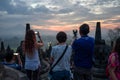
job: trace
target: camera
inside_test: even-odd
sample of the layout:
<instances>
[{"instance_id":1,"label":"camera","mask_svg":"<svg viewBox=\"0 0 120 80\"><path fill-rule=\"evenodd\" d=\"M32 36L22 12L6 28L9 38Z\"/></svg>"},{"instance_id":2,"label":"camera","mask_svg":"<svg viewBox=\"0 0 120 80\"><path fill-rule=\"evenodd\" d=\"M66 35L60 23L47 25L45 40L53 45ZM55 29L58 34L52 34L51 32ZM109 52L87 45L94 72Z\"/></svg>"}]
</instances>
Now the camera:
<instances>
[{"instance_id":1,"label":"camera","mask_svg":"<svg viewBox=\"0 0 120 80\"><path fill-rule=\"evenodd\" d=\"M14 53L14 55L18 55L20 53Z\"/></svg>"}]
</instances>

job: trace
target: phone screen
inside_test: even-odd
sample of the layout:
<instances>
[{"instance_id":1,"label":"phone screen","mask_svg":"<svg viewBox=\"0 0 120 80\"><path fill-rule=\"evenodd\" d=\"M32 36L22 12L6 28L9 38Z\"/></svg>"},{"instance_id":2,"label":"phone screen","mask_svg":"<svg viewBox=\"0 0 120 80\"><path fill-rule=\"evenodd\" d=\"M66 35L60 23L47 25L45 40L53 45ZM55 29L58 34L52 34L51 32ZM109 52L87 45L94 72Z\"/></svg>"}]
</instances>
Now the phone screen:
<instances>
[{"instance_id":1,"label":"phone screen","mask_svg":"<svg viewBox=\"0 0 120 80\"><path fill-rule=\"evenodd\" d=\"M14 53L14 55L18 55L18 53Z\"/></svg>"}]
</instances>

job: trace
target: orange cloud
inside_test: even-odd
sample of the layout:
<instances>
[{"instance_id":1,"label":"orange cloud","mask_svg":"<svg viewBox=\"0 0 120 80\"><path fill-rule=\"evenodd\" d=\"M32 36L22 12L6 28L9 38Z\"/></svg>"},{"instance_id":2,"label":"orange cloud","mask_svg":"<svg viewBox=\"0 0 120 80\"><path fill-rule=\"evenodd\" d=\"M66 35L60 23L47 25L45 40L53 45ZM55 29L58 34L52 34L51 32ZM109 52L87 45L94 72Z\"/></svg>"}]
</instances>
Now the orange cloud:
<instances>
[{"instance_id":1,"label":"orange cloud","mask_svg":"<svg viewBox=\"0 0 120 80\"><path fill-rule=\"evenodd\" d=\"M62 22L58 20L53 20L55 19L51 20L47 20L46 22L48 23L57 25L57 24L61 25L65 25L66 23L67 22Z\"/></svg>"},{"instance_id":2,"label":"orange cloud","mask_svg":"<svg viewBox=\"0 0 120 80\"><path fill-rule=\"evenodd\" d=\"M78 30L80 25L83 25L81 24L86 23L89 24L91 32L92 30L93 32L96 28L96 24L97 22L101 22L101 28L105 29L103 28L109 29L113 29L119 26L120 24L120 23L115 23L109 22L111 23L106 23L104 22L108 20L100 20L90 21L86 21L82 23L80 24L78 24L67 25L67 23L58 21L59 20L47 20L47 22L53 24L51 27L50 24L48 28L48 26L46 26L32 25L32 28L36 30L41 30L39 29L45 30L58 31L70 31L74 29L77 29ZM114 19L115 18L111 19L114 20Z\"/></svg>"},{"instance_id":3,"label":"orange cloud","mask_svg":"<svg viewBox=\"0 0 120 80\"><path fill-rule=\"evenodd\" d=\"M67 31L75 29L78 29L78 26L73 25L69 25L59 26L50 26L48 27L44 26L32 25L32 28L35 29L40 29L47 30L60 31Z\"/></svg>"},{"instance_id":4,"label":"orange cloud","mask_svg":"<svg viewBox=\"0 0 120 80\"><path fill-rule=\"evenodd\" d=\"M113 29L119 26L120 24L120 23L113 23L112 20L116 20L116 18L120 18L120 16L118 16L116 17L111 19L101 20L89 21L84 22L87 23L90 25L91 29L91 30L95 30L96 26L97 21L98 22L101 22L101 28L112 29ZM103 23L106 22L108 23Z\"/></svg>"},{"instance_id":5,"label":"orange cloud","mask_svg":"<svg viewBox=\"0 0 120 80\"><path fill-rule=\"evenodd\" d=\"M112 23L110 24L106 24L102 25L102 28L111 29L113 29L119 26L120 24L120 23Z\"/></svg>"}]
</instances>

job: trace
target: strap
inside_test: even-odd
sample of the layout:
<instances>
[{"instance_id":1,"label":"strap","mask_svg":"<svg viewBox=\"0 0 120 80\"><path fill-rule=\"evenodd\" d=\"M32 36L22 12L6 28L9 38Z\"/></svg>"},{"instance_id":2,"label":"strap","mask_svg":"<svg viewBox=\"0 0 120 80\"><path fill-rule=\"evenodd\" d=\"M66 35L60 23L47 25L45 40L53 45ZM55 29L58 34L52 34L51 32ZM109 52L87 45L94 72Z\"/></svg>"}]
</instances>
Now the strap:
<instances>
[{"instance_id":1,"label":"strap","mask_svg":"<svg viewBox=\"0 0 120 80\"><path fill-rule=\"evenodd\" d=\"M61 59L65 53L67 49L68 45L67 44L62 54L56 62L51 68L50 70L52 70Z\"/></svg>"}]
</instances>

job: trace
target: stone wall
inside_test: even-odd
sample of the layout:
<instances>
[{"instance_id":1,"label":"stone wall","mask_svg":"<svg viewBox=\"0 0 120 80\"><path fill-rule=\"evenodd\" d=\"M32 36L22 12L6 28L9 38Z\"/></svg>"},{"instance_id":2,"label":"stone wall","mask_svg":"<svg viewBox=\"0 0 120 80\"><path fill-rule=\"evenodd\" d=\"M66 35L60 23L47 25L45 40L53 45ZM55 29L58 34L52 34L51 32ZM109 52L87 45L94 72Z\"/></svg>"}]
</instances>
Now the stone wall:
<instances>
[{"instance_id":1,"label":"stone wall","mask_svg":"<svg viewBox=\"0 0 120 80\"><path fill-rule=\"evenodd\" d=\"M19 71L12 68L6 66L0 65L0 80L28 80L26 74L23 73Z\"/></svg>"}]
</instances>

